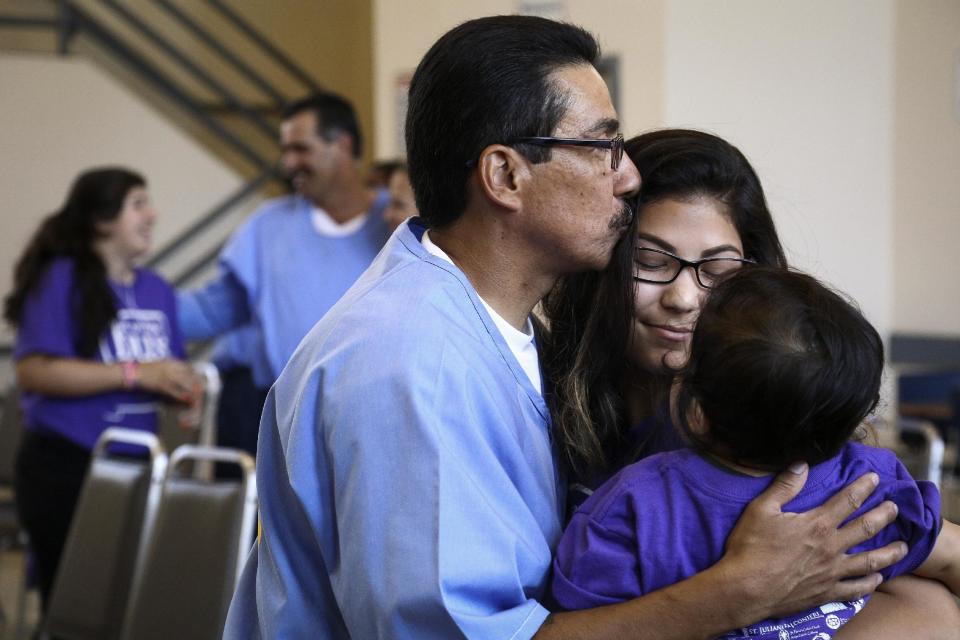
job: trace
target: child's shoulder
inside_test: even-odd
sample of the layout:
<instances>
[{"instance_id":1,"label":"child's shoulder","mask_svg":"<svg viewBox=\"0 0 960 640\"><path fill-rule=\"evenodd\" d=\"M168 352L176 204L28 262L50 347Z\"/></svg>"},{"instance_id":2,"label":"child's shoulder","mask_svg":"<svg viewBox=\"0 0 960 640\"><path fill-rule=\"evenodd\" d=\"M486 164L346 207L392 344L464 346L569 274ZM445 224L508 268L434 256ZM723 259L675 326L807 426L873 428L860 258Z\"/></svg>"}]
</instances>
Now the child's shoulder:
<instances>
[{"instance_id":1,"label":"child's shoulder","mask_svg":"<svg viewBox=\"0 0 960 640\"><path fill-rule=\"evenodd\" d=\"M690 458L696 454L687 448L652 455L626 466L595 490L592 494L577 510L580 514L598 520L614 517L623 510L632 511L639 500L648 503L654 501L656 495L668 491L669 479L685 466Z\"/></svg>"},{"instance_id":2,"label":"child's shoulder","mask_svg":"<svg viewBox=\"0 0 960 640\"><path fill-rule=\"evenodd\" d=\"M845 468L860 470L864 472L872 470L882 475L889 475L900 476L906 471L893 451L859 442L847 442L841 451L839 457L841 465Z\"/></svg>"}]
</instances>

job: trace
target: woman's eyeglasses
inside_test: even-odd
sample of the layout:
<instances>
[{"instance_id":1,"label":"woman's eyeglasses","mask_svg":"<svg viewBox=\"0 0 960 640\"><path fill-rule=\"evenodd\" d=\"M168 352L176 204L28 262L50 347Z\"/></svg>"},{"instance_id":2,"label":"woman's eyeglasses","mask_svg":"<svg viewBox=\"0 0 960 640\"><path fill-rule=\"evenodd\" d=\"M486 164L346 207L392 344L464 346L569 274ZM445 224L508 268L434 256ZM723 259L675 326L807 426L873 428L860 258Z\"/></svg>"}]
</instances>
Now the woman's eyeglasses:
<instances>
[{"instance_id":1,"label":"woman's eyeglasses","mask_svg":"<svg viewBox=\"0 0 960 640\"><path fill-rule=\"evenodd\" d=\"M689 261L662 250L651 248L637 248L635 252L633 275L634 280L644 282L658 284L668 284L675 280L684 268L689 267L694 270L698 283L705 288L713 288L726 277L747 265L757 264L754 260L730 257L712 257L694 261Z\"/></svg>"}]
</instances>

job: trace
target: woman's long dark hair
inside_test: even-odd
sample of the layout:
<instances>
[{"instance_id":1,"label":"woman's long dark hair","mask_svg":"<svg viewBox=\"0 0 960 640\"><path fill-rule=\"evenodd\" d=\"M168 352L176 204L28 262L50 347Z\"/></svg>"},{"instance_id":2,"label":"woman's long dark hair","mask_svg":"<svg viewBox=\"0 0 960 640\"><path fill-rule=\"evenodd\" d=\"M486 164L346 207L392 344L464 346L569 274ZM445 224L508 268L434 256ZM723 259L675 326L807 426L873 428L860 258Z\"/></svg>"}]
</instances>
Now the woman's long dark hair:
<instances>
[{"instance_id":1,"label":"woman's long dark hair","mask_svg":"<svg viewBox=\"0 0 960 640\"><path fill-rule=\"evenodd\" d=\"M581 478L607 474L629 460L636 450L625 436L629 428L623 383L632 372L628 354L633 314L633 257L637 223L646 205L669 198L684 200L706 195L724 204L742 241L745 255L763 265L782 267L788 266L757 175L741 152L719 137L695 130L667 129L643 134L628 141L625 149L642 176L636 219L615 249L610 266L602 272L584 273L562 278L544 301L544 311L551 330L542 342L543 366L547 398L553 417L553 429L562 460ZM656 395L668 385L670 377L648 375L644 388L635 392Z\"/></svg>"},{"instance_id":2,"label":"woman's long dark hair","mask_svg":"<svg viewBox=\"0 0 960 640\"><path fill-rule=\"evenodd\" d=\"M101 237L96 224L114 220L122 211L124 199L132 188L146 186L143 177L124 168L108 167L83 172L74 182L63 206L44 220L16 264L14 275L14 287L4 302L4 317L15 326L20 324L27 299L55 259L65 257L73 261L74 286L70 305L78 324L77 351L81 357L91 357L95 354L100 337L114 319L117 311L115 297L107 279L105 264L94 248L94 241Z\"/></svg>"}]
</instances>

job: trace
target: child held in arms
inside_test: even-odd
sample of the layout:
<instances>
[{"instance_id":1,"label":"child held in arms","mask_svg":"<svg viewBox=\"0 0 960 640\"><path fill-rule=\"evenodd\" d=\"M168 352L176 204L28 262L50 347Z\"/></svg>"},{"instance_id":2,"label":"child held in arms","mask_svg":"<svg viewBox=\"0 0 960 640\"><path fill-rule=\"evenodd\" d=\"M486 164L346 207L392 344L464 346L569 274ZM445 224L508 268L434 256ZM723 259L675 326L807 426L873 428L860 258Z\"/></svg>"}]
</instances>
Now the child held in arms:
<instances>
[{"instance_id":1,"label":"child held in arms","mask_svg":"<svg viewBox=\"0 0 960 640\"><path fill-rule=\"evenodd\" d=\"M910 551L901 561L881 572L886 580L906 572L941 581L956 594L960 594L960 527L940 517L940 497L934 484L913 479L892 452L850 440L878 402L884 359L881 337L855 307L808 275L776 268L750 267L735 273L713 290L699 317L686 364L677 371L672 397L673 420L690 447L654 455L628 466L601 487L575 513L556 551L552 592L558 604L567 609L581 609L625 601L685 579L713 565L723 554L725 541L747 504L767 487L777 472L800 460L812 465L804 489L783 511L802 512L819 505L864 473L876 472L880 486L852 518L885 500L892 500L899 508L897 520L861 547L878 548L896 540L906 541ZM723 634L722 638L825 640L862 608L866 600L828 603L783 619L770 619Z\"/></svg>"}]
</instances>

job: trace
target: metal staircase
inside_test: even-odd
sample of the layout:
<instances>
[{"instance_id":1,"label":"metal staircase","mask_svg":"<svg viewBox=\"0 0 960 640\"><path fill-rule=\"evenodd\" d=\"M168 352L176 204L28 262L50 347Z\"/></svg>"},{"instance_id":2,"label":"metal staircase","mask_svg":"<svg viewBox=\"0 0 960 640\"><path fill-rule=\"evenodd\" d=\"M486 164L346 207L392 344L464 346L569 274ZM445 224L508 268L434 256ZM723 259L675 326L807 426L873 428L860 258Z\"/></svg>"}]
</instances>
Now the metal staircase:
<instances>
[{"instance_id":1,"label":"metal staircase","mask_svg":"<svg viewBox=\"0 0 960 640\"><path fill-rule=\"evenodd\" d=\"M316 82L225 0L141 0L124 2L120 0L36 0L32 2L0 4L0 34L14 30L44 31L55 36L55 50L61 55L83 55L115 74L184 128L248 181L236 192L227 194L207 212L198 212L195 223L155 253L149 266L162 267L191 243L199 242L205 233L253 193L275 193L284 186L275 166L278 155L277 133L281 108L289 99L319 88ZM171 279L177 286L191 279L217 251L209 250L171 274Z\"/></svg>"},{"instance_id":2,"label":"metal staircase","mask_svg":"<svg viewBox=\"0 0 960 640\"><path fill-rule=\"evenodd\" d=\"M241 14L237 7L223 0L0 0L0 39L6 40L3 49L19 49L43 50L65 56L83 56L115 76L196 139L246 180L243 185L206 211L198 211L191 224L154 253L147 265L164 273L176 287L192 283L209 270L233 225L223 223L232 216L245 215L243 205L255 197L275 194L286 188L277 168L279 118L284 103L319 87L316 82ZM10 346L0 346L0 357L10 355Z\"/></svg>"}]
</instances>

